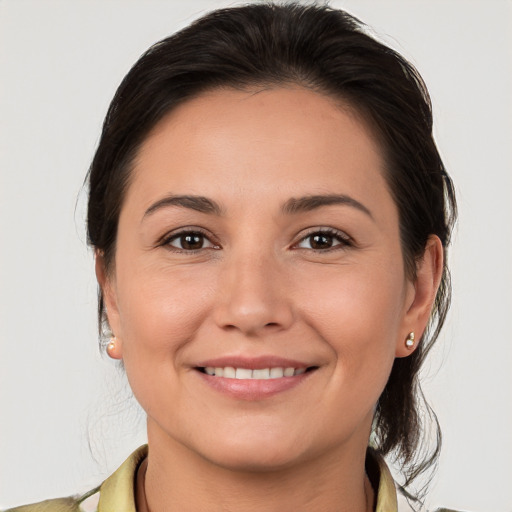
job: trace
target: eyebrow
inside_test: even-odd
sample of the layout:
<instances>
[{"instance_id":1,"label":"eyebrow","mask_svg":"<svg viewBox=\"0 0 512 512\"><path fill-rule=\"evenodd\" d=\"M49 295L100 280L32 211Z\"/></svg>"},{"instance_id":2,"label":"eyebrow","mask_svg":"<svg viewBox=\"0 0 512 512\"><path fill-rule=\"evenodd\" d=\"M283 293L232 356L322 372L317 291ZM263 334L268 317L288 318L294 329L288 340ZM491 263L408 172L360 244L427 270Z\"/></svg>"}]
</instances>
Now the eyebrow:
<instances>
[{"instance_id":1,"label":"eyebrow","mask_svg":"<svg viewBox=\"0 0 512 512\"><path fill-rule=\"evenodd\" d=\"M355 208L369 216L372 220L374 218L370 210L357 200L349 196L341 194L329 194L325 195L314 195L297 198L291 198L283 205L282 210L285 214L294 214L311 211L324 206L337 205L346 205Z\"/></svg>"},{"instance_id":2,"label":"eyebrow","mask_svg":"<svg viewBox=\"0 0 512 512\"><path fill-rule=\"evenodd\" d=\"M186 195L169 195L159 200L150 206L144 213L144 218L165 207L174 206L190 209L203 213L208 214L222 215L222 208L214 201L204 196Z\"/></svg>"},{"instance_id":3,"label":"eyebrow","mask_svg":"<svg viewBox=\"0 0 512 512\"><path fill-rule=\"evenodd\" d=\"M281 209L284 214L291 215L311 211L321 207L333 205L346 205L357 209L364 213L373 219L373 216L369 209L360 202L349 196L341 194L329 194L325 195L313 195L296 198L292 198L285 202ZM210 214L221 216L223 211L219 204L212 200L204 196L186 195L169 195L159 200L150 206L145 212L143 218L151 215L162 208L173 206L195 210L201 213Z\"/></svg>"}]
</instances>

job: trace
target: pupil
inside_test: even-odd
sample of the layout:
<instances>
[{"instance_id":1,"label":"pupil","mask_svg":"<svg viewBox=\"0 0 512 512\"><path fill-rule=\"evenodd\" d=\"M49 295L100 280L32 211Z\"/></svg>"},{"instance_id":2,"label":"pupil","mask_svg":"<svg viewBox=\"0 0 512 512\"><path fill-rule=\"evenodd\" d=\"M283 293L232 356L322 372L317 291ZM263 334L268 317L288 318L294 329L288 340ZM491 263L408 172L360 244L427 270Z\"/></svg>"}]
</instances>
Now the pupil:
<instances>
[{"instance_id":1,"label":"pupil","mask_svg":"<svg viewBox=\"0 0 512 512\"><path fill-rule=\"evenodd\" d=\"M181 238L181 243L183 248L186 249L200 249L202 246L202 235L198 234L186 234L188 235L183 235Z\"/></svg>"},{"instance_id":2,"label":"pupil","mask_svg":"<svg viewBox=\"0 0 512 512\"><path fill-rule=\"evenodd\" d=\"M312 244L311 244L314 249L321 249L328 248L332 246L332 237L328 235L321 234L317 234L312 236Z\"/></svg>"}]
</instances>

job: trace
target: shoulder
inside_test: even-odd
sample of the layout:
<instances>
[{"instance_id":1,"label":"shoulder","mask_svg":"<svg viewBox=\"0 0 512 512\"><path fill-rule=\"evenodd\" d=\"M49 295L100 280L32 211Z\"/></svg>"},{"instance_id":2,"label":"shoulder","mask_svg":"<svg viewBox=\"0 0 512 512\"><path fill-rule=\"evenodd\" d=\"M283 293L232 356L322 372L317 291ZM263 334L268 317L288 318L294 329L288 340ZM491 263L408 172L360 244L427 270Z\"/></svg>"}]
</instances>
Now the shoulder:
<instances>
[{"instance_id":1,"label":"shoulder","mask_svg":"<svg viewBox=\"0 0 512 512\"><path fill-rule=\"evenodd\" d=\"M463 512L463 511L444 507L427 510L423 504L410 495L399 485L395 482L383 456L373 449L369 449L367 453L366 466L366 471L375 490L377 502L375 512Z\"/></svg>"},{"instance_id":2,"label":"shoulder","mask_svg":"<svg viewBox=\"0 0 512 512\"><path fill-rule=\"evenodd\" d=\"M456 510L452 508L439 508L433 512L462 512L462 510Z\"/></svg>"},{"instance_id":3,"label":"shoulder","mask_svg":"<svg viewBox=\"0 0 512 512\"><path fill-rule=\"evenodd\" d=\"M124 512L136 512L134 497L134 479L138 467L149 451L146 444L131 454L117 470L98 487L81 496L53 499L9 509L3 512L95 512L99 510L116 510Z\"/></svg>"},{"instance_id":4,"label":"shoulder","mask_svg":"<svg viewBox=\"0 0 512 512\"><path fill-rule=\"evenodd\" d=\"M7 510L6 512L81 512L79 500L71 497L67 498L53 499L18 507Z\"/></svg>"},{"instance_id":5,"label":"shoulder","mask_svg":"<svg viewBox=\"0 0 512 512\"><path fill-rule=\"evenodd\" d=\"M94 489L81 496L52 499L27 505L17 507L6 510L5 512L96 512L99 496L100 486Z\"/></svg>"}]
</instances>

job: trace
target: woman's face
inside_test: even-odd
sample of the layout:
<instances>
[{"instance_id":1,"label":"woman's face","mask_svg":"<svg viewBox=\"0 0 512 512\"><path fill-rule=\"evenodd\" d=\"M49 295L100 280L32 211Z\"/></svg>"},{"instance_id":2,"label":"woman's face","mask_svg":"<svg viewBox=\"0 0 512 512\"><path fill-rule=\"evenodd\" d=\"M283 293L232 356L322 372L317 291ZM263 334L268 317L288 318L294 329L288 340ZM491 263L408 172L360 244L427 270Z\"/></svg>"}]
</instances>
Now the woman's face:
<instances>
[{"instance_id":1,"label":"woman's face","mask_svg":"<svg viewBox=\"0 0 512 512\"><path fill-rule=\"evenodd\" d=\"M415 288L405 275L399 235L398 213L383 176L383 158L374 137L356 115L326 97L301 88L283 88L256 92L221 90L207 93L178 107L156 126L140 150L120 216L113 276L103 284L110 320L133 392L147 414L150 441L175 445L216 464L229 468L263 469L285 467L321 456L335 456L356 446L366 446L376 402L387 381L394 358L403 354L406 333L419 327L411 322Z\"/></svg>"}]
</instances>

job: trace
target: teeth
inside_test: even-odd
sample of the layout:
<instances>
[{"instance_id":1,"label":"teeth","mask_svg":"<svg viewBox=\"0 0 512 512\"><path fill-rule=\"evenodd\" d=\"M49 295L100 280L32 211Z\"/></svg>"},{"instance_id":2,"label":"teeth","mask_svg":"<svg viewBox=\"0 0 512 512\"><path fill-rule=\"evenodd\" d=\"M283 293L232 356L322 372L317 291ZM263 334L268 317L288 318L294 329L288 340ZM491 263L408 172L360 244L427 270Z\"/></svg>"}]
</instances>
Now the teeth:
<instances>
[{"instance_id":1,"label":"teeth","mask_svg":"<svg viewBox=\"0 0 512 512\"><path fill-rule=\"evenodd\" d=\"M284 372L283 368L271 368L270 371L270 378L281 378L284 376Z\"/></svg>"},{"instance_id":2,"label":"teeth","mask_svg":"<svg viewBox=\"0 0 512 512\"><path fill-rule=\"evenodd\" d=\"M259 379L269 379L270 377L270 371L269 367L264 369L256 369L252 370L252 377L250 378Z\"/></svg>"},{"instance_id":3,"label":"teeth","mask_svg":"<svg viewBox=\"0 0 512 512\"><path fill-rule=\"evenodd\" d=\"M228 378L236 378L236 373L235 368L231 367L224 367L223 372L223 377Z\"/></svg>"},{"instance_id":4,"label":"teeth","mask_svg":"<svg viewBox=\"0 0 512 512\"><path fill-rule=\"evenodd\" d=\"M273 379L304 374L307 368L278 367L250 370L252 369L228 367L205 367L204 369L206 374L213 376L235 379L255 379L260 380Z\"/></svg>"},{"instance_id":5,"label":"teeth","mask_svg":"<svg viewBox=\"0 0 512 512\"><path fill-rule=\"evenodd\" d=\"M237 379L251 379L252 377L252 370L248 369L241 368L237 368L236 370L235 377Z\"/></svg>"},{"instance_id":6,"label":"teeth","mask_svg":"<svg viewBox=\"0 0 512 512\"><path fill-rule=\"evenodd\" d=\"M294 375L295 371L295 369L293 368L285 368L283 374L284 372L284 377L289 377Z\"/></svg>"}]
</instances>

